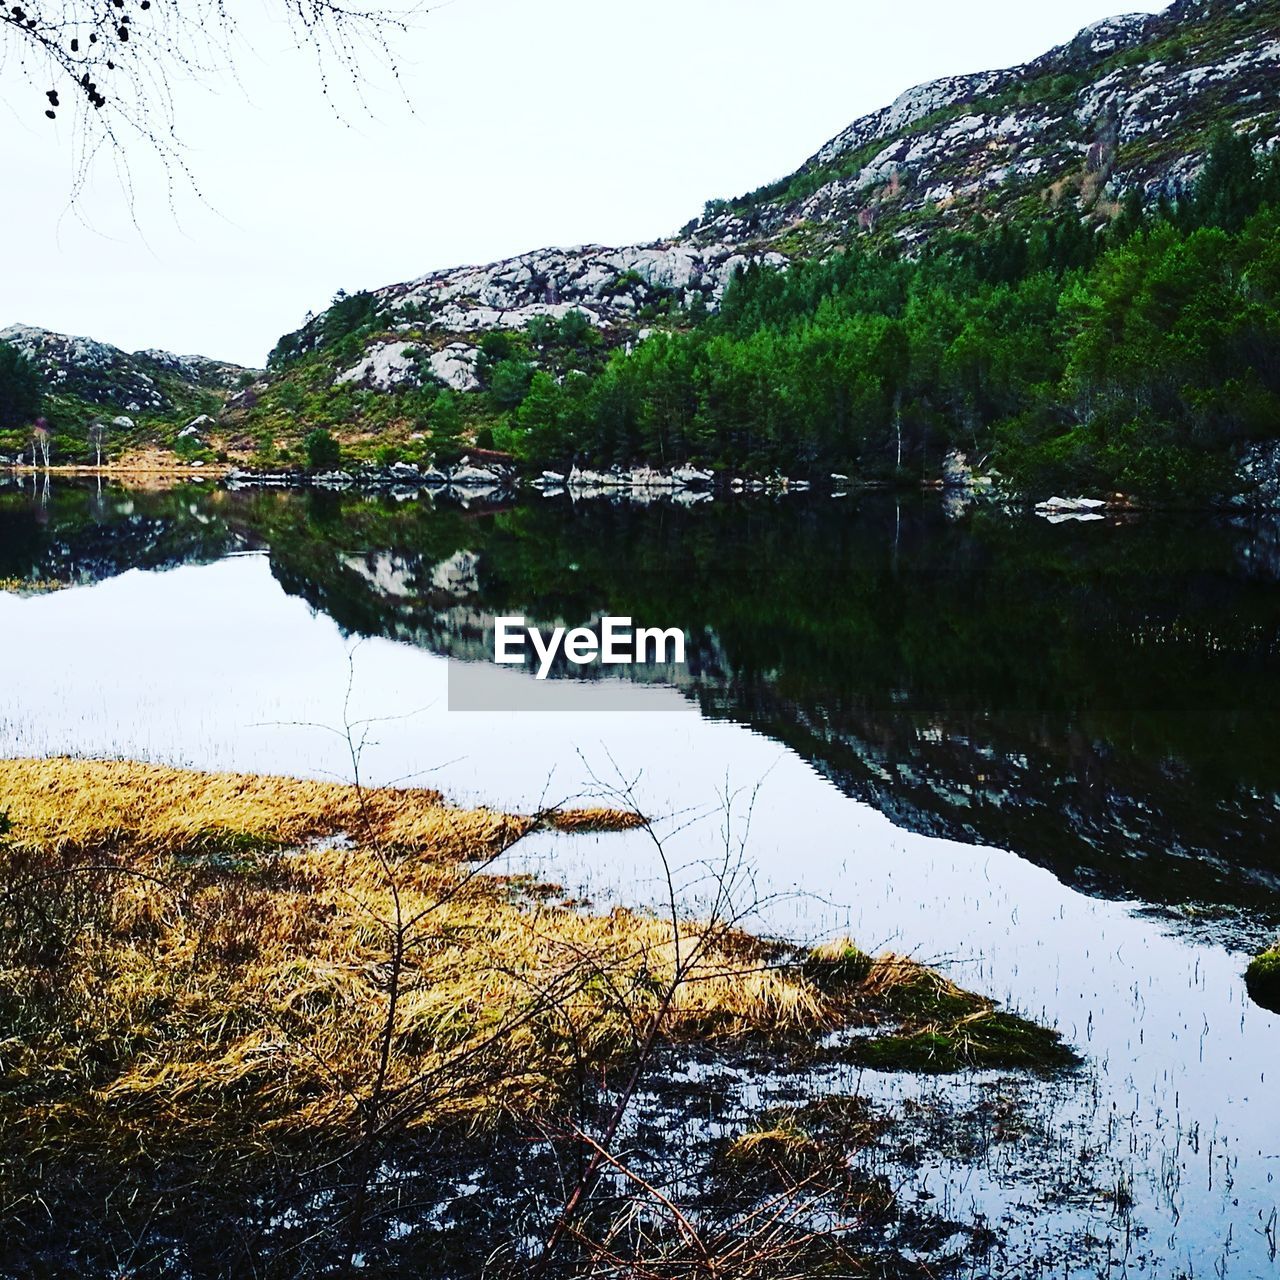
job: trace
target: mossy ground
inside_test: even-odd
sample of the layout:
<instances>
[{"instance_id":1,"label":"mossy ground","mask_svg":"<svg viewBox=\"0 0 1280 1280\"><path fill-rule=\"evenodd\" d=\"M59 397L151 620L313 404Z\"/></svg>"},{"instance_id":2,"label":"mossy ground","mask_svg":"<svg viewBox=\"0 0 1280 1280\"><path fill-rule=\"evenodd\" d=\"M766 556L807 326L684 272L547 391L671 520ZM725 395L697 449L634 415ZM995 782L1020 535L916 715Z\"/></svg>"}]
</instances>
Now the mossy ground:
<instances>
[{"instance_id":1,"label":"mossy ground","mask_svg":"<svg viewBox=\"0 0 1280 1280\"><path fill-rule=\"evenodd\" d=\"M1251 997L1259 1006L1280 1014L1280 943L1255 957L1247 968L1245 977L1247 989Z\"/></svg>"},{"instance_id":2,"label":"mossy ground","mask_svg":"<svg viewBox=\"0 0 1280 1280\"><path fill-rule=\"evenodd\" d=\"M850 942L840 942L817 949L806 956L801 970L813 985L843 1005L848 1022L877 1028L875 1035L859 1035L843 1042L835 1052L846 1061L877 1070L945 1074L983 1067L1050 1071L1078 1064L1080 1060L1055 1031L998 1008L992 1001L960 988L940 974L906 957L887 954L873 960Z\"/></svg>"}]
</instances>

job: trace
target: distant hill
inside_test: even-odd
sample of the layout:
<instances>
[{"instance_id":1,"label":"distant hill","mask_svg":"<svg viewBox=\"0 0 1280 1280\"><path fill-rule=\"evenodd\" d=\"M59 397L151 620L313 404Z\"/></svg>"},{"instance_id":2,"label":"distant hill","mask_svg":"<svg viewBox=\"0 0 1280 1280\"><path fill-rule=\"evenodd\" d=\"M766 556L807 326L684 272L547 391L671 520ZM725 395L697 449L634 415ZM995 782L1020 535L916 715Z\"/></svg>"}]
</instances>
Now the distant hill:
<instances>
[{"instance_id":1,"label":"distant hill","mask_svg":"<svg viewBox=\"0 0 1280 1280\"><path fill-rule=\"evenodd\" d=\"M43 369L62 457L87 456L84 425L106 406L140 420L118 447L172 446L193 460L230 461L268 469L314 464L306 438L354 463L444 465L476 447L510 453L535 470L688 462L757 477L779 471L823 482L840 475L893 485L937 480L958 450L1023 494L1090 493L1198 503L1230 494L1257 505L1280 503L1280 364L1273 339L1280 296L1270 248L1280 207L1280 0L1177 0L1164 13L1111 17L1022 67L949 76L909 90L828 140L791 174L737 197L715 198L677 234L637 246L546 248L487 265L458 267L347 295L279 340L264 375L198 357L121 350L20 325L1 332Z\"/></svg>"},{"instance_id":2,"label":"distant hill","mask_svg":"<svg viewBox=\"0 0 1280 1280\"><path fill-rule=\"evenodd\" d=\"M31 360L43 376L46 394L129 415L157 416L179 413L214 393L220 400L248 371L237 365L200 356L182 356L156 349L129 353L91 338L64 335L26 324L14 324L0 330L0 341L15 347Z\"/></svg>"}]
</instances>

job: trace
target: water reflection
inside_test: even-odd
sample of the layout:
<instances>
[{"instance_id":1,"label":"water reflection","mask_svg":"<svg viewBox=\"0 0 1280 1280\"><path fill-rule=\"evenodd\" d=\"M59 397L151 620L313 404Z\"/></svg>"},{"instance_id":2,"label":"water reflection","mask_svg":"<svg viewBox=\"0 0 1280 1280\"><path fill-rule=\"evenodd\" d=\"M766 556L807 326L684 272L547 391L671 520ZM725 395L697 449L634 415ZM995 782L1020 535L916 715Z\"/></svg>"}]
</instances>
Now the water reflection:
<instances>
[{"instance_id":1,"label":"water reflection","mask_svg":"<svg viewBox=\"0 0 1280 1280\"><path fill-rule=\"evenodd\" d=\"M955 523L936 502L731 501L698 507L542 501L497 509L348 493L228 492L190 488L158 493L61 489L0 497L0 577L93 582L128 570L210 562L240 549L265 548L278 583L353 634L386 637L464 661L488 661L492 616L522 614L541 624L585 625L604 612L684 627L690 638L690 666L678 684L708 717L747 723L797 752L847 794L871 804L908 830L1013 850L1087 892L1182 908L1202 904L1194 920L1244 941L1266 941L1280 888L1280 559L1276 523L1151 517L1125 526L1059 526L977 510Z\"/></svg>"}]
</instances>

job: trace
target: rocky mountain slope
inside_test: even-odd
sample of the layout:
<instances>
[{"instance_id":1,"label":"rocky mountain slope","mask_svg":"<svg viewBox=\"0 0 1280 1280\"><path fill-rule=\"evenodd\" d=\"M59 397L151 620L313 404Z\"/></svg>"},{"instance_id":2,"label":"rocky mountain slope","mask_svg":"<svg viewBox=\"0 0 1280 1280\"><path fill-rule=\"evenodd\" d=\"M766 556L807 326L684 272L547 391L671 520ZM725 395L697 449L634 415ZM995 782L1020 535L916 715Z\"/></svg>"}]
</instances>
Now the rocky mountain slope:
<instances>
[{"instance_id":1,"label":"rocky mountain slope","mask_svg":"<svg viewBox=\"0 0 1280 1280\"><path fill-rule=\"evenodd\" d=\"M1252 134L1257 146L1271 151L1280 141L1280 6L1273 0L1178 0L1160 15L1135 14L1104 20L1027 65L1000 71L950 77L911 89L888 107L854 122L784 181L733 201L712 202L690 234L695 243L800 237L816 248L835 244L853 229L865 233L882 230L911 245L944 226L960 227L973 218L1030 216L1048 207L1072 207L1101 221L1115 215L1125 194L1137 190L1146 204L1179 197L1200 170L1213 130L1223 125Z\"/></svg>"},{"instance_id":2,"label":"rocky mountain slope","mask_svg":"<svg viewBox=\"0 0 1280 1280\"><path fill-rule=\"evenodd\" d=\"M675 237L614 250L595 245L538 251L489 265L436 272L375 291L377 303L401 329L434 334L431 372L459 391L474 386L473 349L463 339L494 329L521 330L540 317L557 319L574 308L618 341L644 331L664 304L714 306L736 268L754 262L826 255L863 236L916 246L940 230L966 228L976 219L1022 221L1059 209L1100 224L1117 215L1127 194L1138 192L1144 204L1179 198L1203 164L1213 130L1224 125L1247 132L1260 150L1280 145L1280 0L1178 0L1164 13L1118 16L1086 28L1074 40L1021 67L946 78L908 90L891 105L855 121L788 177L733 200L714 200ZM406 345L385 338L341 374L349 382L384 390L416 376ZM305 350L325 325L322 314L293 336Z\"/></svg>"},{"instance_id":3,"label":"rocky mountain slope","mask_svg":"<svg viewBox=\"0 0 1280 1280\"><path fill-rule=\"evenodd\" d=\"M70 398L85 405L143 416L174 414L199 405L210 392L220 397L236 385L247 371L240 366L199 356L183 356L160 350L145 350L130 354L94 339L65 335L25 324L14 324L0 330L0 341L15 347L34 363L44 377L47 395Z\"/></svg>"}]
</instances>

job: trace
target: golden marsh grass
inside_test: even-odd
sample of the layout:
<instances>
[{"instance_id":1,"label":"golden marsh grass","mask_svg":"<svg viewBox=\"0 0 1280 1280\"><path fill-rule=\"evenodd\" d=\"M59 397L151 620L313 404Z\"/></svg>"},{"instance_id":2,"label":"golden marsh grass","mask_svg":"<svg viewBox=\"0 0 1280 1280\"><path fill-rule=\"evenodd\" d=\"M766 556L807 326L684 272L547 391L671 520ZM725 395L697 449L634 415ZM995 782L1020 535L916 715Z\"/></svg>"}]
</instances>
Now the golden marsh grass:
<instances>
[{"instance_id":1,"label":"golden marsh grass","mask_svg":"<svg viewBox=\"0 0 1280 1280\"><path fill-rule=\"evenodd\" d=\"M199 1145L233 1160L268 1156L294 1141L339 1138L356 1124L380 1069L387 1103L413 1126L498 1124L503 1117L548 1113L583 1066L604 1072L627 1058L646 1019L660 1015L665 1038L800 1034L837 1021L837 1008L796 971L770 965L768 947L734 931L707 938L699 929L622 908L600 915L512 891L510 880L477 872L539 824L579 831L635 826L635 816L600 811L535 818L450 808L431 790L371 790L284 778L198 773L133 763L55 759L0 761L0 810L8 809L8 834L0 841L2 962L0 1145L9 1157L156 1158ZM677 953L698 958L672 993Z\"/></svg>"}]
</instances>

